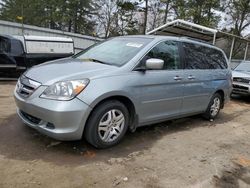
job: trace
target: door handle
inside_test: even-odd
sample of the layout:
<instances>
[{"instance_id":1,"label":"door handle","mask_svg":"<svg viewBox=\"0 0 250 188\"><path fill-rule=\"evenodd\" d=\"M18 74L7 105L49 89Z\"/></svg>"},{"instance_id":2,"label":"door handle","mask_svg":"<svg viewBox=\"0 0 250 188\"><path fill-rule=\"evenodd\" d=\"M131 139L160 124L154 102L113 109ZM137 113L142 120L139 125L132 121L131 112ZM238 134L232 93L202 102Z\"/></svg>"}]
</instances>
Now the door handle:
<instances>
[{"instance_id":1,"label":"door handle","mask_svg":"<svg viewBox=\"0 0 250 188\"><path fill-rule=\"evenodd\" d=\"M189 74L188 79L191 80L195 79L195 76L191 75L190 76Z\"/></svg>"},{"instance_id":2,"label":"door handle","mask_svg":"<svg viewBox=\"0 0 250 188\"><path fill-rule=\"evenodd\" d=\"M182 77L178 76L176 76L175 75L174 80L178 81L182 80Z\"/></svg>"}]
</instances>

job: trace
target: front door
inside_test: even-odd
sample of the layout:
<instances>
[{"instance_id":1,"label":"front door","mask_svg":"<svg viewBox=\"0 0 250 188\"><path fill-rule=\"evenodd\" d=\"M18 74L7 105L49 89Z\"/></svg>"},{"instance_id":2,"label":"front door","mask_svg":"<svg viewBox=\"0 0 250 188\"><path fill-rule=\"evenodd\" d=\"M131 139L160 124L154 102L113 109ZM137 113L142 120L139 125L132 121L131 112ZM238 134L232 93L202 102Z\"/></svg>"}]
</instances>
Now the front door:
<instances>
[{"instance_id":1,"label":"front door","mask_svg":"<svg viewBox=\"0 0 250 188\"><path fill-rule=\"evenodd\" d=\"M164 66L162 70L146 70L145 72L135 71L137 83L134 87L134 92L137 97L137 101L139 101L139 106L138 110L139 116L139 120L140 124L162 120L179 115L182 106L183 88L184 86L182 78L183 76L183 72L179 54L178 42L174 41L163 41L158 44L151 50L146 54L138 66L145 66L146 60L152 58L156 58L164 60Z\"/></svg>"}]
</instances>

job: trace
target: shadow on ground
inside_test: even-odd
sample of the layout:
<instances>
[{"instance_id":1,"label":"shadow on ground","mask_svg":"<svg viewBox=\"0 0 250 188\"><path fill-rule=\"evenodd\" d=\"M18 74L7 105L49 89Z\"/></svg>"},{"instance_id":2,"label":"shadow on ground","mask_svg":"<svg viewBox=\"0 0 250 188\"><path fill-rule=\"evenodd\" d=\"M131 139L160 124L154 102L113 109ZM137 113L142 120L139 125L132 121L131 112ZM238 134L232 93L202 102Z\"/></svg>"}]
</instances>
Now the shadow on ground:
<instances>
[{"instance_id":1,"label":"shadow on ground","mask_svg":"<svg viewBox=\"0 0 250 188\"><path fill-rule=\"evenodd\" d=\"M61 165L68 165L66 164L75 165L84 164L95 161L106 161L112 158L126 157L130 154L136 152L138 155L143 154L144 151L150 148L163 136L176 133L182 131L188 131L193 128L205 126L215 126L215 123L219 123L228 121L228 117L233 118L233 116L222 113L215 122L210 122L205 120L199 116L194 116L189 118L185 118L173 121L169 121L146 127L138 128L135 133L127 133L121 143L114 147L103 150L97 150L84 141L64 142L59 142L41 134L23 124L19 118L15 114L4 120L2 122L0 126L0 154L9 159L26 160L41 160Z\"/></svg>"},{"instance_id":2,"label":"shadow on ground","mask_svg":"<svg viewBox=\"0 0 250 188\"><path fill-rule=\"evenodd\" d=\"M243 109L239 111L234 111L231 113L229 109L234 108L234 104L249 106L250 102L250 98L244 97L233 96L232 102L228 104L227 109L222 111L216 121L210 122L205 120L199 116L195 116L172 121L168 121L150 126L138 128L135 133L127 133L121 143L114 147L103 150L97 150L84 141L64 142L59 142L41 134L23 124L16 114L11 115L7 118L0 121L0 155L9 159L26 160L28 161L33 160L41 160L61 165L64 164L77 165L97 161L107 161L111 158L127 157L132 153L136 153L136 155L143 154L144 151L151 148L154 144L164 136L175 134L181 131L189 131L197 127L213 126L229 122L239 115L250 110Z\"/></svg>"},{"instance_id":3,"label":"shadow on ground","mask_svg":"<svg viewBox=\"0 0 250 188\"><path fill-rule=\"evenodd\" d=\"M250 96L242 96L234 94L231 96L231 100L237 102L245 103L246 104L250 104Z\"/></svg>"}]
</instances>

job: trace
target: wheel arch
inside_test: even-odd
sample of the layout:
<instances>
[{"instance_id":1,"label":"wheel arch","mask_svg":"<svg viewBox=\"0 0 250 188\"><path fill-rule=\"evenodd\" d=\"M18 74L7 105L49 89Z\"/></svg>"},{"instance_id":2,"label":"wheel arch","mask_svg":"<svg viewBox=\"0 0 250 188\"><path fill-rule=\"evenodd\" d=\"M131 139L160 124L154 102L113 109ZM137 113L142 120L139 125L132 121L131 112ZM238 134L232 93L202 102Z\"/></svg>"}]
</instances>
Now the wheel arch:
<instances>
[{"instance_id":1,"label":"wheel arch","mask_svg":"<svg viewBox=\"0 0 250 188\"><path fill-rule=\"evenodd\" d=\"M91 105L92 109L87 118L86 123L87 124L90 117L96 108L105 102L111 100L116 100L120 102L125 105L129 112L130 117L129 128L130 131L135 131L136 128L138 123L138 117L136 107L134 101L129 97L121 94L118 94L114 95L110 95L102 96L95 100ZM85 127L83 131L84 133L85 129ZM83 126L86 127L86 126L87 125Z\"/></svg>"},{"instance_id":2,"label":"wheel arch","mask_svg":"<svg viewBox=\"0 0 250 188\"><path fill-rule=\"evenodd\" d=\"M215 94L218 93L222 98L221 108L225 107L224 106L225 94L223 90L221 89L220 89L216 91Z\"/></svg>"}]
</instances>

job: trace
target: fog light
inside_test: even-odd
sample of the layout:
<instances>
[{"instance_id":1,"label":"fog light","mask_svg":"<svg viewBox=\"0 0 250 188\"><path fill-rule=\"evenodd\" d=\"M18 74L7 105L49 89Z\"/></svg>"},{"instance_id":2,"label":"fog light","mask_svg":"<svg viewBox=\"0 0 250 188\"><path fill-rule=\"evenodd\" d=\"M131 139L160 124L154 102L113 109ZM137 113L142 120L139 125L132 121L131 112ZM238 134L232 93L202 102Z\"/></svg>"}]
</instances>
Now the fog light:
<instances>
[{"instance_id":1,"label":"fog light","mask_svg":"<svg viewBox=\"0 0 250 188\"><path fill-rule=\"evenodd\" d=\"M50 123L49 121L46 126L46 127L50 129L54 129L55 128L54 124Z\"/></svg>"}]
</instances>

